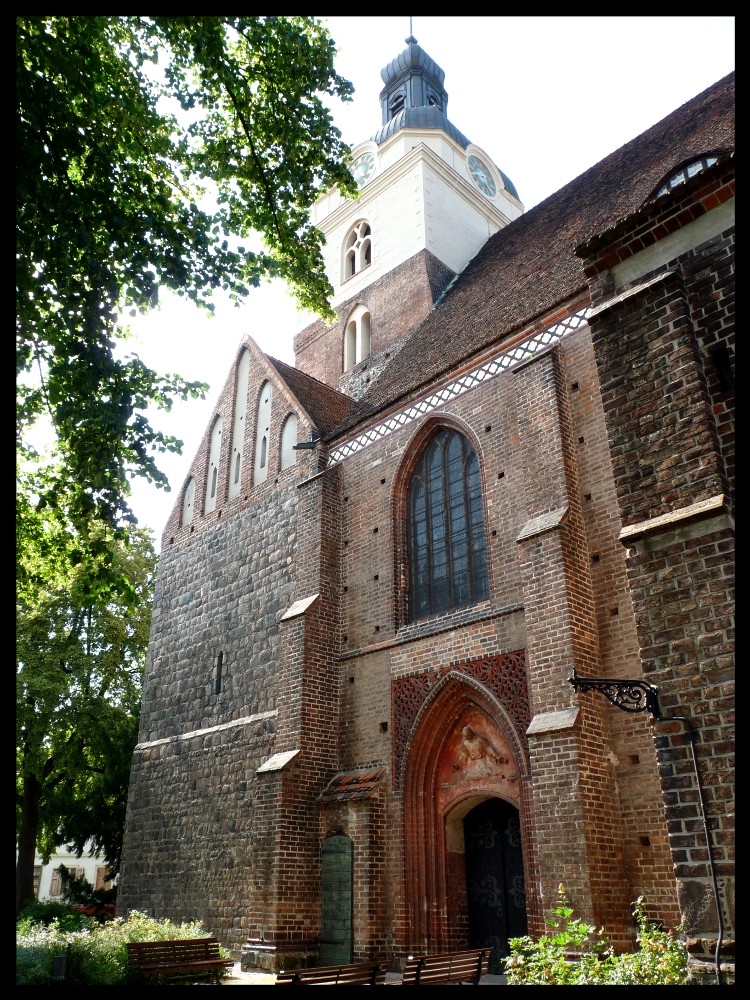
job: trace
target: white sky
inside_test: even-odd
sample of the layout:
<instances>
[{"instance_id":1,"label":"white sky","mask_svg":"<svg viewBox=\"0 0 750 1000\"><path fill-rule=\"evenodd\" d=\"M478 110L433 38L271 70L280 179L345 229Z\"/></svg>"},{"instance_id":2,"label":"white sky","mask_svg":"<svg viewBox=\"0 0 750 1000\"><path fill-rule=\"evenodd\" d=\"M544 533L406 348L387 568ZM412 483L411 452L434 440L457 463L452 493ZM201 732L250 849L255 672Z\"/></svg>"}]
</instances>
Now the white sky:
<instances>
[{"instance_id":1,"label":"white sky","mask_svg":"<svg viewBox=\"0 0 750 1000\"><path fill-rule=\"evenodd\" d=\"M631 16L413 17L411 29L419 44L445 72L449 119L468 139L483 148L513 182L527 211L735 68L735 17ZM164 299L157 311L132 323L136 337L127 347L160 373L172 372L211 384L206 399L177 404L170 414L148 413L152 424L184 441L183 456L158 456L157 463L170 479L171 493L136 481L131 503L140 523L152 529L157 543L203 435L243 335L249 333L267 354L294 365L292 337L314 317L300 314L281 282L255 289L240 309L218 299L213 318L182 302ZM382 125L379 97L383 84L379 71L404 49L410 30L410 16L323 17L338 48L336 70L355 85L353 102L333 105L334 121L351 146L370 137Z\"/></svg>"}]
</instances>

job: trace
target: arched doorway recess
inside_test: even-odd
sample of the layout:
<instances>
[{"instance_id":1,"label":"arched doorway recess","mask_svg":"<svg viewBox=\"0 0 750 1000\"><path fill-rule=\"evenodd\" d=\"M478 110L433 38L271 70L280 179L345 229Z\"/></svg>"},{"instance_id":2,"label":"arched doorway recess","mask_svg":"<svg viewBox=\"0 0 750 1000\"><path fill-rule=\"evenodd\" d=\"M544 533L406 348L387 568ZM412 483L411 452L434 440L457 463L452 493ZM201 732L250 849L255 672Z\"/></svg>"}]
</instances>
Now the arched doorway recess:
<instances>
[{"instance_id":1,"label":"arched doorway recess","mask_svg":"<svg viewBox=\"0 0 750 1000\"><path fill-rule=\"evenodd\" d=\"M461 949L473 945L472 937L493 935L498 954L507 954L507 937L525 933L526 917L524 894L526 860L524 855L522 821L526 765L521 743L500 703L481 684L457 673L448 673L436 687L416 719L411 734L404 773L405 870L408 905L408 949L414 952ZM493 841L494 848L482 843L482 836ZM488 899L489 878L492 882L492 898ZM485 879L484 895L480 882Z\"/></svg>"},{"instance_id":2,"label":"arched doorway recess","mask_svg":"<svg viewBox=\"0 0 750 1000\"><path fill-rule=\"evenodd\" d=\"M469 947L491 946L493 950L489 971L496 974L503 971L502 962L510 953L508 942L510 938L526 935L528 929L523 858L518 809L511 803L496 797L485 800L469 811L463 819L464 848L469 937Z\"/></svg>"}]
</instances>

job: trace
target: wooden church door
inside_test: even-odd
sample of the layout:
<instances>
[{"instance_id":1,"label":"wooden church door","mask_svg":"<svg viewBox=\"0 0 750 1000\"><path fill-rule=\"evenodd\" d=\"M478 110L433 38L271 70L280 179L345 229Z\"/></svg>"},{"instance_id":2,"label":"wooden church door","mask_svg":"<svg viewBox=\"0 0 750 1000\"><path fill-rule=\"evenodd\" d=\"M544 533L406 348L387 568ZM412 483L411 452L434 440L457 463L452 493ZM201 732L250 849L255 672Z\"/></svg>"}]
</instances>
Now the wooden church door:
<instances>
[{"instance_id":1,"label":"wooden church door","mask_svg":"<svg viewBox=\"0 0 750 1000\"><path fill-rule=\"evenodd\" d=\"M498 797L483 801L464 817L465 856L470 947L492 946L493 950L489 972L502 973L502 960L509 955L508 938L526 935L527 931L523 861L518 809Z\"/></svg>"}]
</instances>

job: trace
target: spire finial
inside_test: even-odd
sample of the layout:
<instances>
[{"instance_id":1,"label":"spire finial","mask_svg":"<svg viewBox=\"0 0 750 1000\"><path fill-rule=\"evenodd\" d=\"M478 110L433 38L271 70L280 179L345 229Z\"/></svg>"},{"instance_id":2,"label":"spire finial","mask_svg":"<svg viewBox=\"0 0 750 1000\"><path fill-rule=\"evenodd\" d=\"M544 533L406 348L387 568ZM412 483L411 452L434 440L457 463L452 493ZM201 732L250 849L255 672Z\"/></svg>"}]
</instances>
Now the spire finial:
<instances>
[{"instance_id":1,"label":"spire finial","mask_svg":"<svg viewBox=\"0 0 750 1000\"><path fill-rule=\"evenodd\" d=\"M409 18L410 23L409 36L405 40L407 44L417 44L417 39L413 35L413 18L411 15Z\"/></svg>"}]
</instances>

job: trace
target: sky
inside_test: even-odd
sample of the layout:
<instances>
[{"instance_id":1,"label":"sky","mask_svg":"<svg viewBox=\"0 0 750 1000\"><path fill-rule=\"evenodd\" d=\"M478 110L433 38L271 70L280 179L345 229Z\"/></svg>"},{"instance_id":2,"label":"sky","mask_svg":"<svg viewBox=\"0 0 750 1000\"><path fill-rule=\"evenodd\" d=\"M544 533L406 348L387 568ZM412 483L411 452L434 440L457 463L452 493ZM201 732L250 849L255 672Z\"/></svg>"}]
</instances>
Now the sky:
<instances>
[{"instance_id":1,"label":"sky","mask_svg":"<svg viewBox=\"0 0 750 1000\"><path fill-rule=\"evenodd\" d=\"M735 69L735 18L731 16L534 16L504 17L355 16L322 18L337 45L336 71L354 84L353 102L330 104L334 122L350 146L369 138L381 127L381 69L403 50L410 32L444 71L448 118L470 141L481 147L513 182L526 211ZM211 385L205 399L176 403L169 415L155 410L147 413L152 425L184 441L182 456L158 455L157 465L169 477L171 493L136 480L131 502L139 523L152 529L157 545L226 380L242 337L248 333L267 355L294 365L293 336L315 318L300 312L282 282L273 282L254 289L240 309L219 298L213 317L178 299L163 296L158 310L132 321L133 338L127 348L160 373L173 372Z\"/></svg>"}]
</instances>

